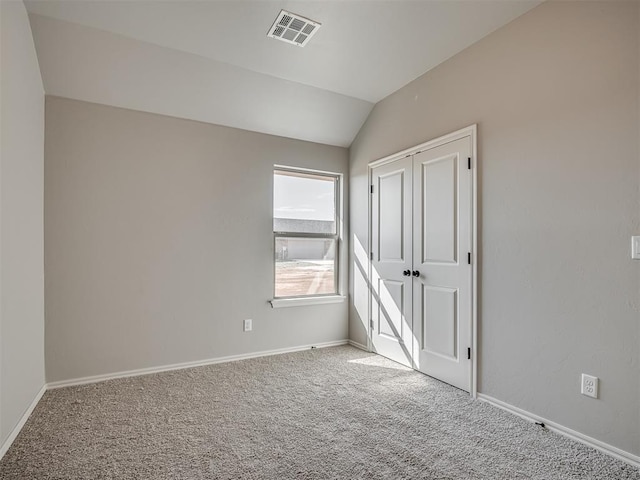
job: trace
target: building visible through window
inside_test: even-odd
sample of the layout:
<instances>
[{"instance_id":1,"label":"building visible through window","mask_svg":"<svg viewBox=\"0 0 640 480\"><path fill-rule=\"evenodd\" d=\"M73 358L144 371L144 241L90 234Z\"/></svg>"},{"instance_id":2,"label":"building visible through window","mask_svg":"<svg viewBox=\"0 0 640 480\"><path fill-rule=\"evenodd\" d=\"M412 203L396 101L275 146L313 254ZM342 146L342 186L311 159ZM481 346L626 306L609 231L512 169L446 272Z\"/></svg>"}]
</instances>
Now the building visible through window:
<instances>
[{"instance_id":1,"label":"building visible through window","mask_svg":"<svg viewBox=\"0 0 640 480\"><path fill-rule=\"evenodd\" d=\"M339 246L338 215L338 176L285 169L277 169L274 173L274 204L273 221L275 248L275 298L328 295L337 294L338 288L337 250Z\"/></svg>"}]
</instances>

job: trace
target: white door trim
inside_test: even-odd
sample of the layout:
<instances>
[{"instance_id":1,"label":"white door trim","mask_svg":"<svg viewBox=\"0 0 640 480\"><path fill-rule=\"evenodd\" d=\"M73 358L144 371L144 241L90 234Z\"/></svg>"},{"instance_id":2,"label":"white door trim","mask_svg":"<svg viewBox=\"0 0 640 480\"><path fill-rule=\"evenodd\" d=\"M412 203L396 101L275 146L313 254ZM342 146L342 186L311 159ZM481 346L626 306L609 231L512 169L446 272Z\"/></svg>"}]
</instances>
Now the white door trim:
<instances>
[{"instance_id":1,"label":"white door trim","mask_svg":"<svg viewBox=\"0 0 640 480\"><path fill-rule=\"evenodd\" d=\"M477 365L478 361L477 320L478 253L477 222L478 215L477 200L477 171L479 166L477 151L477 124L472 125L404 150L368 163L368 178L369 186L372 186L374 168L417 153L466 137L470 137L472 145L472 157L471 161L472 179L472 253L471 257L472 273L471 330L472 340L471 392L472 398L477 398ZM368 196L368 259L368 277L372 278L371 254L372 250L372 196L369 191ZM368 290L368 324L367 328L368 334L367 348L372 352L372 294L370 286Z\"/></svg>"}]
</instances>

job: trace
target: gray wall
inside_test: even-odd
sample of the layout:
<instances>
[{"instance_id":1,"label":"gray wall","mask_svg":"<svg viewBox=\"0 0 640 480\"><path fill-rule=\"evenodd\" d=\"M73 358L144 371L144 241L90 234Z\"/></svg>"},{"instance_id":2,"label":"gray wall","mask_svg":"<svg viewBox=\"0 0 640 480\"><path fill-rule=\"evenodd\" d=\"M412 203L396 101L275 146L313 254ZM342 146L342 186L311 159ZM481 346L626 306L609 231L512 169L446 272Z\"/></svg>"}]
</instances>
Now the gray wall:
<instances>
[{"instance_id":1,"label":"gray wall","mask_svg":"<svg viewBox=\"0 0 640 480\"><path fill-rule=\"evenodd\" d=\"M44 384L43 235L43 154L44 132L44 93L27 14L23 2L0 2L1 32L1 112L0 175L0 445L5 441Z\"/></svg>"},{"instance_id":2,"label":"gray wall","mask_svg":"<svg viewBox=\"0 0 640 480\"><path fill-rule=\"evenodd\" d=\"M46 359L48 382L80 377L346 339L348 331L347 303L272 310L267 301L273 297L272 177L274 164L297 166L347 174L348 150L224 127L59 98L46 97L45 181ZM242 332L242 319L253 318L253 333Z\"/></svg>"},{"instance_id":3,"label":"gray wall","mask_svg":"<svg viewBox=\"0 0 640 480\"><path fill-rule=\"evenodd\" d=\"M475 123L479 125L480 288L479 297L479 386L484 393L635 454L640 454L640 360L639 347L640 262L630 260L630 236L640 234L639 77L639 4L635 2L547 2L465 50L377 104L351 148L351 228L353 239L350 338L365 344L366 282L355 260L367 246L367 162ZM580 373L600 376L600 400L580 396Z\"/></svg>"}]
</instances>

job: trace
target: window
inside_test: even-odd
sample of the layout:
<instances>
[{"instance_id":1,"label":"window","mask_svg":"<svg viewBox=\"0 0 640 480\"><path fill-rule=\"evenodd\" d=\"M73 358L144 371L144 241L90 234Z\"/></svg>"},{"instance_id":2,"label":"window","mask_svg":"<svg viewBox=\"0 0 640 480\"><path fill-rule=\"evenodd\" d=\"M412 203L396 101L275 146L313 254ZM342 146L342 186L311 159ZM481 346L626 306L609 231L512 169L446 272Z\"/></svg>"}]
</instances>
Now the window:
<instances>
[{"instance_id":1,"label":"window","mask_svg":"<svg viewBox=\"0 0 640 480\"><path fill-rule=\"evenodd\" d=\"M275 249L275 299L282 298L334 295L338 294L338 269L337 265L339 242L339 217L338 213L339 197L339 175L280 168L276 168L274 175L273 221Z\"/></svg>"}]
</instances>

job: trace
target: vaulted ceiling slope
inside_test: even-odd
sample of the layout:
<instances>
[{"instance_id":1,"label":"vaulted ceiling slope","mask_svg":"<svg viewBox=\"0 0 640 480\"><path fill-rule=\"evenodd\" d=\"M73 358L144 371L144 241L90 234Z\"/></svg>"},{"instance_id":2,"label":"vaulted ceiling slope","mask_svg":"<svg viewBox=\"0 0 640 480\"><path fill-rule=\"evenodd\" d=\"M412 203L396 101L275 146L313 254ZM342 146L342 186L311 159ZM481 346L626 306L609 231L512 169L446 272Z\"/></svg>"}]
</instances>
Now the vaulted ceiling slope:
<instances>
[{"instance_id":1,"label":"vaulted ceiling slope","mask_svg":"<svg viewBox=\"0 0 640 480\"><path fill-rule=\"evenodd\" d=\"M374 104L458 52L540 3L536 0L364 1L197 1L99 0L93 1L49 0L25 2L29 11L46 93L53 95L157 113L338 146L349 146ZM269 38L265 34L282 8L322 23L321 28L304 49Z\"/></svg>"}]
</instances>

